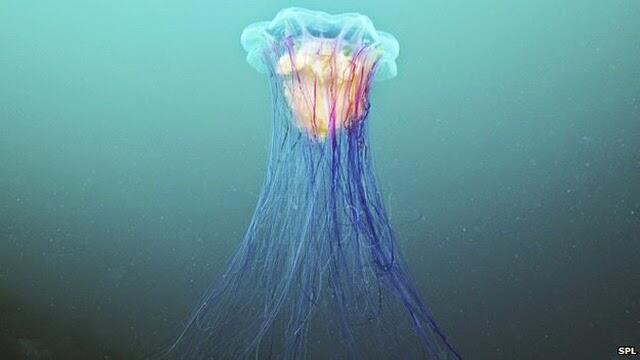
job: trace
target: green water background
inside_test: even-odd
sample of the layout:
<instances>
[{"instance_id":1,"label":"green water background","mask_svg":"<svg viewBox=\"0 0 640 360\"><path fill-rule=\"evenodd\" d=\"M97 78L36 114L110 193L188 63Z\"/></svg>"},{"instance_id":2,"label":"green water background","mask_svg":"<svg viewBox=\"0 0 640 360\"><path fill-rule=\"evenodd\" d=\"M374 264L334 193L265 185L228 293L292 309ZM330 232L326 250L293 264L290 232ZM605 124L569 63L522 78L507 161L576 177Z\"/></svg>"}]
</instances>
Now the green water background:
<instances>
[{"instance_id":1,"label":"green water background","mask_svg":"<svg viewBox=\"0 0 640 360\"><path fill-rule=\"evenodd\" d=\"M640 344L640 270L638 264L640 224L640 1L303 1L299 2L173 1L7 1L0 2L0 357L22 357L28 348L54 358L135 358L171 335L236 248L250 219L264 175L270 128L270 96L266 79L247 65L238 38L248 23L272 18L279 9L293 5L333 12L357 11L369 15L377 28L395 34L400 44L397 79L375 84L371 114L372 143L378 175L398 238L416 282L450 340L468 359L529 359L614 358L616 345Z\"/></svg>"}]
</instances>

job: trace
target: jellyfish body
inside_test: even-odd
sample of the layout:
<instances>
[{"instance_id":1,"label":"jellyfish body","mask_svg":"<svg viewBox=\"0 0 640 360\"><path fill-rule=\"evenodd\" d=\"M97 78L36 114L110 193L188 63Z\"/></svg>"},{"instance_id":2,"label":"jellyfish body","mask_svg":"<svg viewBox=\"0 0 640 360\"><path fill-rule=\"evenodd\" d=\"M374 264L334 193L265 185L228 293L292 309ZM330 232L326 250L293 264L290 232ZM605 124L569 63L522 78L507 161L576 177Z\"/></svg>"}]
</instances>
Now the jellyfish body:
<instances>
[{"instance_id":1,"label":"jellyfish body","mask_svg":"<svg viewBox=\"0 0 640 360\"><path fill-rule=\"evenodd\" d=\"M373 81L391 78L396 74L397 41L389 34L377 31L366 16L353 13L334 16L321 12L292 8L283 10L272 21L256 23L247 27L240 38L250 65L269 76L273 99L273 131L266 179L250 224L240 247L220 277L188 320L186 327L170 350L174 357L188 359L229 358L409 358L460 359L439 329L408 275L398 250L375 178L367 137L370 87Z\"/></svg>"}]
</instances>

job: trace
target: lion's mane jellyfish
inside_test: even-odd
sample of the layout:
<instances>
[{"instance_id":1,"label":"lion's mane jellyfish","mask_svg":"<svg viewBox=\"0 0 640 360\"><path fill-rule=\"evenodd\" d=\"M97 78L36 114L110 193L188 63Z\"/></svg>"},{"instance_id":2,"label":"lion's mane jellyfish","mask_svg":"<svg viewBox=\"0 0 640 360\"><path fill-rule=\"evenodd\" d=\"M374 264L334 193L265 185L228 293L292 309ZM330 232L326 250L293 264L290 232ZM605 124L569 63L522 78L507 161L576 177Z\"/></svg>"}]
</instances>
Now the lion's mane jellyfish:
<instances>
[{"instance_id":1,"label":"lion's mane jellyfish","mask_svg":"<svg viewBox=\"0 0 640 360\"><path fill-rule=\"evenodd\" d=\"M256 209L240 248L194 312L169 353L185 359L225 358L403 358L460 359L437 326L406 271L397 247L375 178L368 140L369 95L372 82L395 77L399 45L392 35L377 30L366 16L354 13L336 15L296 8L281 10L272 21L252 24L244 30L240 39L249 63L259 71L268 75L273 101L273 131L266 178Z\"/></svg>"}]
</instances>

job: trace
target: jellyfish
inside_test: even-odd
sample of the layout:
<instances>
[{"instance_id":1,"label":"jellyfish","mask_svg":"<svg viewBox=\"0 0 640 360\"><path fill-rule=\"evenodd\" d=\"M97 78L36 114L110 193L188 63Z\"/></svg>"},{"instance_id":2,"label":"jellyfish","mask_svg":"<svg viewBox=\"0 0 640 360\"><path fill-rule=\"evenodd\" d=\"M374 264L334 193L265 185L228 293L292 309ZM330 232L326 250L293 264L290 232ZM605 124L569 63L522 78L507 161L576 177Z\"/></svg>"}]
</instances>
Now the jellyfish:
<instances>
[{"instance_id":1,"label":"jellyfish","mask_svg":"<svg viewBox=\"0 0 640 360\"><path fill-rule=\"evenodd\" d=\"M184 328L167 353L181 359L308 358L404 358L461 359L436 323L412 281L396 243L376 180L368 137L369 97L372 83L395 77L399 44L391 34L376 30L368 17L355 13L335 15L298 8L288 8L279 12L272 21L254 23L244 29L240 40L251 66L268 77L273 101L272 130L266 177L253 216L240 246L219 277L187 320Z\"/></svg>"}]
</instances>

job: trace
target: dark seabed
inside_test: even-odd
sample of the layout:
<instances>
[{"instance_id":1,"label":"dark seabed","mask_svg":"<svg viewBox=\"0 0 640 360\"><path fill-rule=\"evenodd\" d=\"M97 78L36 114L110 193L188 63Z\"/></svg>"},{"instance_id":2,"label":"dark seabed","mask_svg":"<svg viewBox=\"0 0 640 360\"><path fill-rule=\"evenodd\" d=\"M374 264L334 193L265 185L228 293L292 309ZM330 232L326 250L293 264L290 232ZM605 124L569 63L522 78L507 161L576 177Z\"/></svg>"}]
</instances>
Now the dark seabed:
<instances>
[{"instance_id":1,"label":"dark seabed","mask_svg":"<svg viewBox=\"0 0 640 360\"><path fill-rule=\"evenodd\" d=\"M397 78L374 86L370 119L376 169L396 234L417 285L450 340L466 359L616 359L617 345L640 345L640 19L639 1L392 1L370 1L362 4L352 1L301 1L295 5L332 12L357 11L369 16L379 28L393 33L401 44ZM250 219L264 177L270 130L271 101L266 80L247 65L238 37L246 24L272 17L290 2L266 0L258 5L233 1L114 1L110 2L5 0L0 5L0 359L136 359L150 354L169 341L239 244Z\"/></svg>"}]
</instances>

